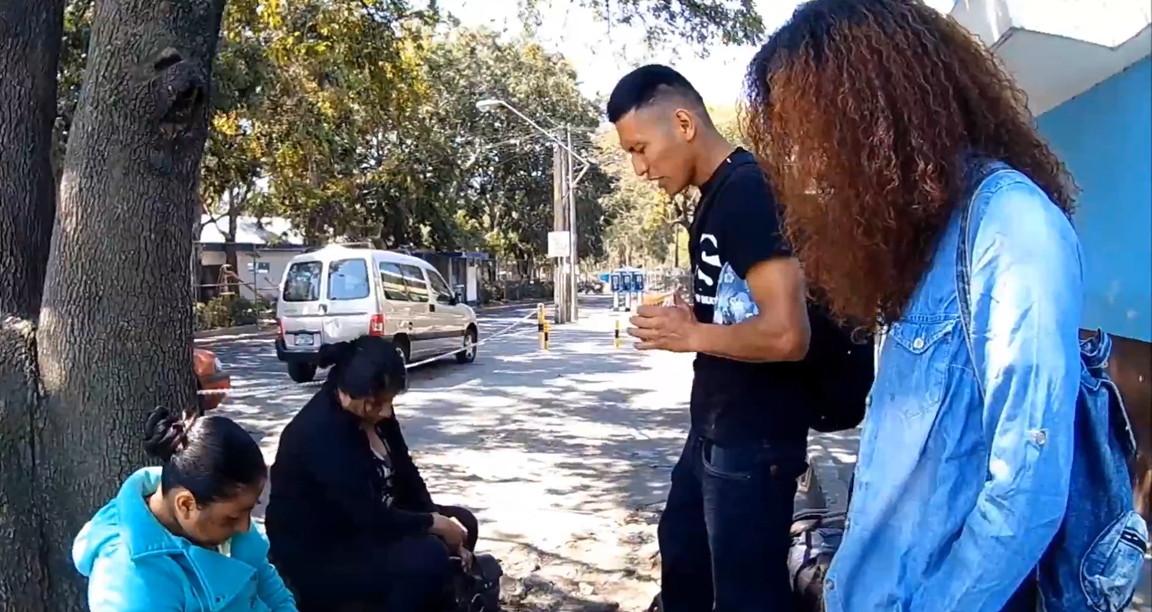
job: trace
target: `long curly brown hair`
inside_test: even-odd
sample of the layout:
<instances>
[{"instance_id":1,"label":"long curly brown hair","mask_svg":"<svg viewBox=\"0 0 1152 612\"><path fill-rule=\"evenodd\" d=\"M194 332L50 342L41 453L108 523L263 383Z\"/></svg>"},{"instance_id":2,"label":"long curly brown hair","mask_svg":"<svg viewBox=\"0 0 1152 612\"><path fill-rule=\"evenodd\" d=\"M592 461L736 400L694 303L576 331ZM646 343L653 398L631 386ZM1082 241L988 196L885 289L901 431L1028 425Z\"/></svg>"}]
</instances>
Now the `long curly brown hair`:
<instances>
[{"instance_id":1,"label":"long curly brown hair","mask_svg":"<svg viewBox=\"0 0 1152 612\"><path fill-rule=\"evenodd\" d=\"M896 320L915 289L962 194L967 163L975 155L1003 161L1031 178L1065 213L1071 215L1076 187L1062 164L1038 134L1024 94L979 41L950 18L916 0L814 0L799 7L791 19L772 36L749 65L741 126L749 143L769 175L781 203L785 234L803 264L808 282L841 318L868 326Z\"/></svg>"}]
</instances>

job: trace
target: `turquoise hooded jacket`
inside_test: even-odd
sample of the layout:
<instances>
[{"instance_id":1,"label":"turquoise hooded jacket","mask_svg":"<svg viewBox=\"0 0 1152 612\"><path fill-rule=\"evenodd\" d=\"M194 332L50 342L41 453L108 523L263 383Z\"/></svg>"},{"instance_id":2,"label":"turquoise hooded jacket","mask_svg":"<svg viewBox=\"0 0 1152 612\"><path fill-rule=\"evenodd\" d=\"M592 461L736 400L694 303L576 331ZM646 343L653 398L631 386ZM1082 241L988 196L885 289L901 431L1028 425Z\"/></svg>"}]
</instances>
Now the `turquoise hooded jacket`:
<instances>
[{"instance_id":1,"label":"turquoise hooded jacket","mask_svg":"<svg viewBox=\"0 0 1152 612\"><path fill-rule=\"evenodd\" d=\"M146 468L138 471L126 480L117 496L100 510L80 531L73 544L73 560L78 570L89 579L88 591L89 607L92 612L297 612L294 599L275 569L268 561L269 542L254 527L231 538L229 556L196 545L171 533L159 523L147 506L146 497L160 488L161 468Z\"/></svg>"}]
</instances>

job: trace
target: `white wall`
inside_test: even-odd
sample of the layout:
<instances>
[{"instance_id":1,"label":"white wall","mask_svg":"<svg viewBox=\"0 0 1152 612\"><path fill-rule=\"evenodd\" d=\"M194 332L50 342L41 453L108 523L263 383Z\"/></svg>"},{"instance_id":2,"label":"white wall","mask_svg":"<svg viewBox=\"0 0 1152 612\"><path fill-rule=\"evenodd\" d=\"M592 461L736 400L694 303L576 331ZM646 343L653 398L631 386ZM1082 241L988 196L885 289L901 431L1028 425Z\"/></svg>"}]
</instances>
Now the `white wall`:
<instances>
[{"instance_id":1,"label":"white wall","mask_svg":"<svg viewBox=\"0 0 1152 612\"><path fill-rule=\"evenodd\" d=\"M242 281L255 287L260 296L269 301L274 301L278 298L281 279L290 260L299 253L291 251L274 251L258 250L254 252L243 252L238 254L238 268L237 273ZM240 295L246 299L252 300L256 297L248 286L242 285L240 289ZM267 266L267 272L257 270L256 263Z\"/></svg>"}]
</instances>

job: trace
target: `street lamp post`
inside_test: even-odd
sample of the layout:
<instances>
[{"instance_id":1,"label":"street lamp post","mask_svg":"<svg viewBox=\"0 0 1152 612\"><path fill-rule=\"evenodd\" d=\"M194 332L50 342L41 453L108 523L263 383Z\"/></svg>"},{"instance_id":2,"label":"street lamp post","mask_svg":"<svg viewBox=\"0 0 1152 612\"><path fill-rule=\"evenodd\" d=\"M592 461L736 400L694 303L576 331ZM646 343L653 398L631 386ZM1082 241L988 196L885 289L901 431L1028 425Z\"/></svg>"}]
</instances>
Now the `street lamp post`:
<instances>
[{"instance_id":1,"label":"street lamp post","mask_svg":"<svg viewBox=\"0 0 1152 612\"><path fill-rule=\"evenodd\" d=\"M571 127L564 126L566 140L562 140L506 101L499 99L484 99L475 104L480 111L485 112L501 107L508 109L535 129L549 138L559 149L564 151L567 159L563 162L561 174L563 178L562 187L562 201L567 207L565 211L566 223L569 229L569 237L568 278L564 279L562 273L558 280L563 281L555 284L558 295L562 284L569 297L566 303L558 300L558 304L564 308L569 319L573 321L578 319L577 293L578 287L576 272L578 265L578 251L577 247L575 187L590 167L591 162L574 151L571 145ZM573 178L573 157L581 162L582 167L578 175ZM563 268L563 258L558 267Z\"/></svg>"}]
</instances>

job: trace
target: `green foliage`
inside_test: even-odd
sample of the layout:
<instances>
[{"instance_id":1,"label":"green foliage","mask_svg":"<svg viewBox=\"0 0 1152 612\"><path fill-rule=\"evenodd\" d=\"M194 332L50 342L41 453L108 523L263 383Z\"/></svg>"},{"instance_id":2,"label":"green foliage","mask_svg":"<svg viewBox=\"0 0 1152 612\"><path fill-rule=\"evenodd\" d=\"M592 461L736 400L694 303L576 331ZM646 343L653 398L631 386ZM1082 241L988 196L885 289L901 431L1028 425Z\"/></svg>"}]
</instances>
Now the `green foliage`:
<instances>
[{"instance_id":1,"label":"green foliage","mask_svg":"<svg viewBox=\"0 0 1152 612\"><path fill-rule=\"evenodd\" d=\"M252 301L234 296L220 296L205 302L199 302L194 305L194 326L197 331L251 325L256 324L262 315L266 313L271 309L271 305L263 300Z\"/></svg>"},{"instance_id":2,"label":"green foliage","mask_svg":"<svg viewBox=\"0 0 1152 612\"><path fill-rule=\"evenodd\" d=\"M584 158L605 161L594 131L601 119L598 105L580 94L574 69L563 57L547 51L528 34L515 39L489 31L464 29L438 11L435 0L228 0L213 70L212 128L203 159L200 192L204 212L219 216L285 216L313 243L339 238L370 241L384 248L479 249L530 264L544 260L547 232L553 227L552 142L506 108L482 112L475 103L488 97L504 100L545 127L572 126L572 145ZM666 221L685 220L685 200L662 201L613 162L593 164L576 189L580 257L602 259L609 257L608 241L625 252L657 260L666 258L673 231ZM654 44L678 38L699 45L751 42L764 32L751 0L564 0L591 8L607 24L640 25ZM60 101L56 130L57 154L61 159L79 93L90 36L93 0L68 0L60 75ZM521 0L529 15L546 0Z\"/></svg>"},{"instance_id":3,"label":"green foliage","mask_svg":"<svg viewBox=\"0 0 1152 612\"><path fill-rule=\"evenodd\" d=\"M652 46L680 40L696 45L699 51L705 54L708 46L718 44L732 45L759 43L763 37L764 25L753 0L579 0L579 5L593 9L600 21L610 25L639 26L645 34L647 42ZM553 4L559 0L520 0L526 22L538 22L540 5Z\"/></svg>"}]
</instances>

